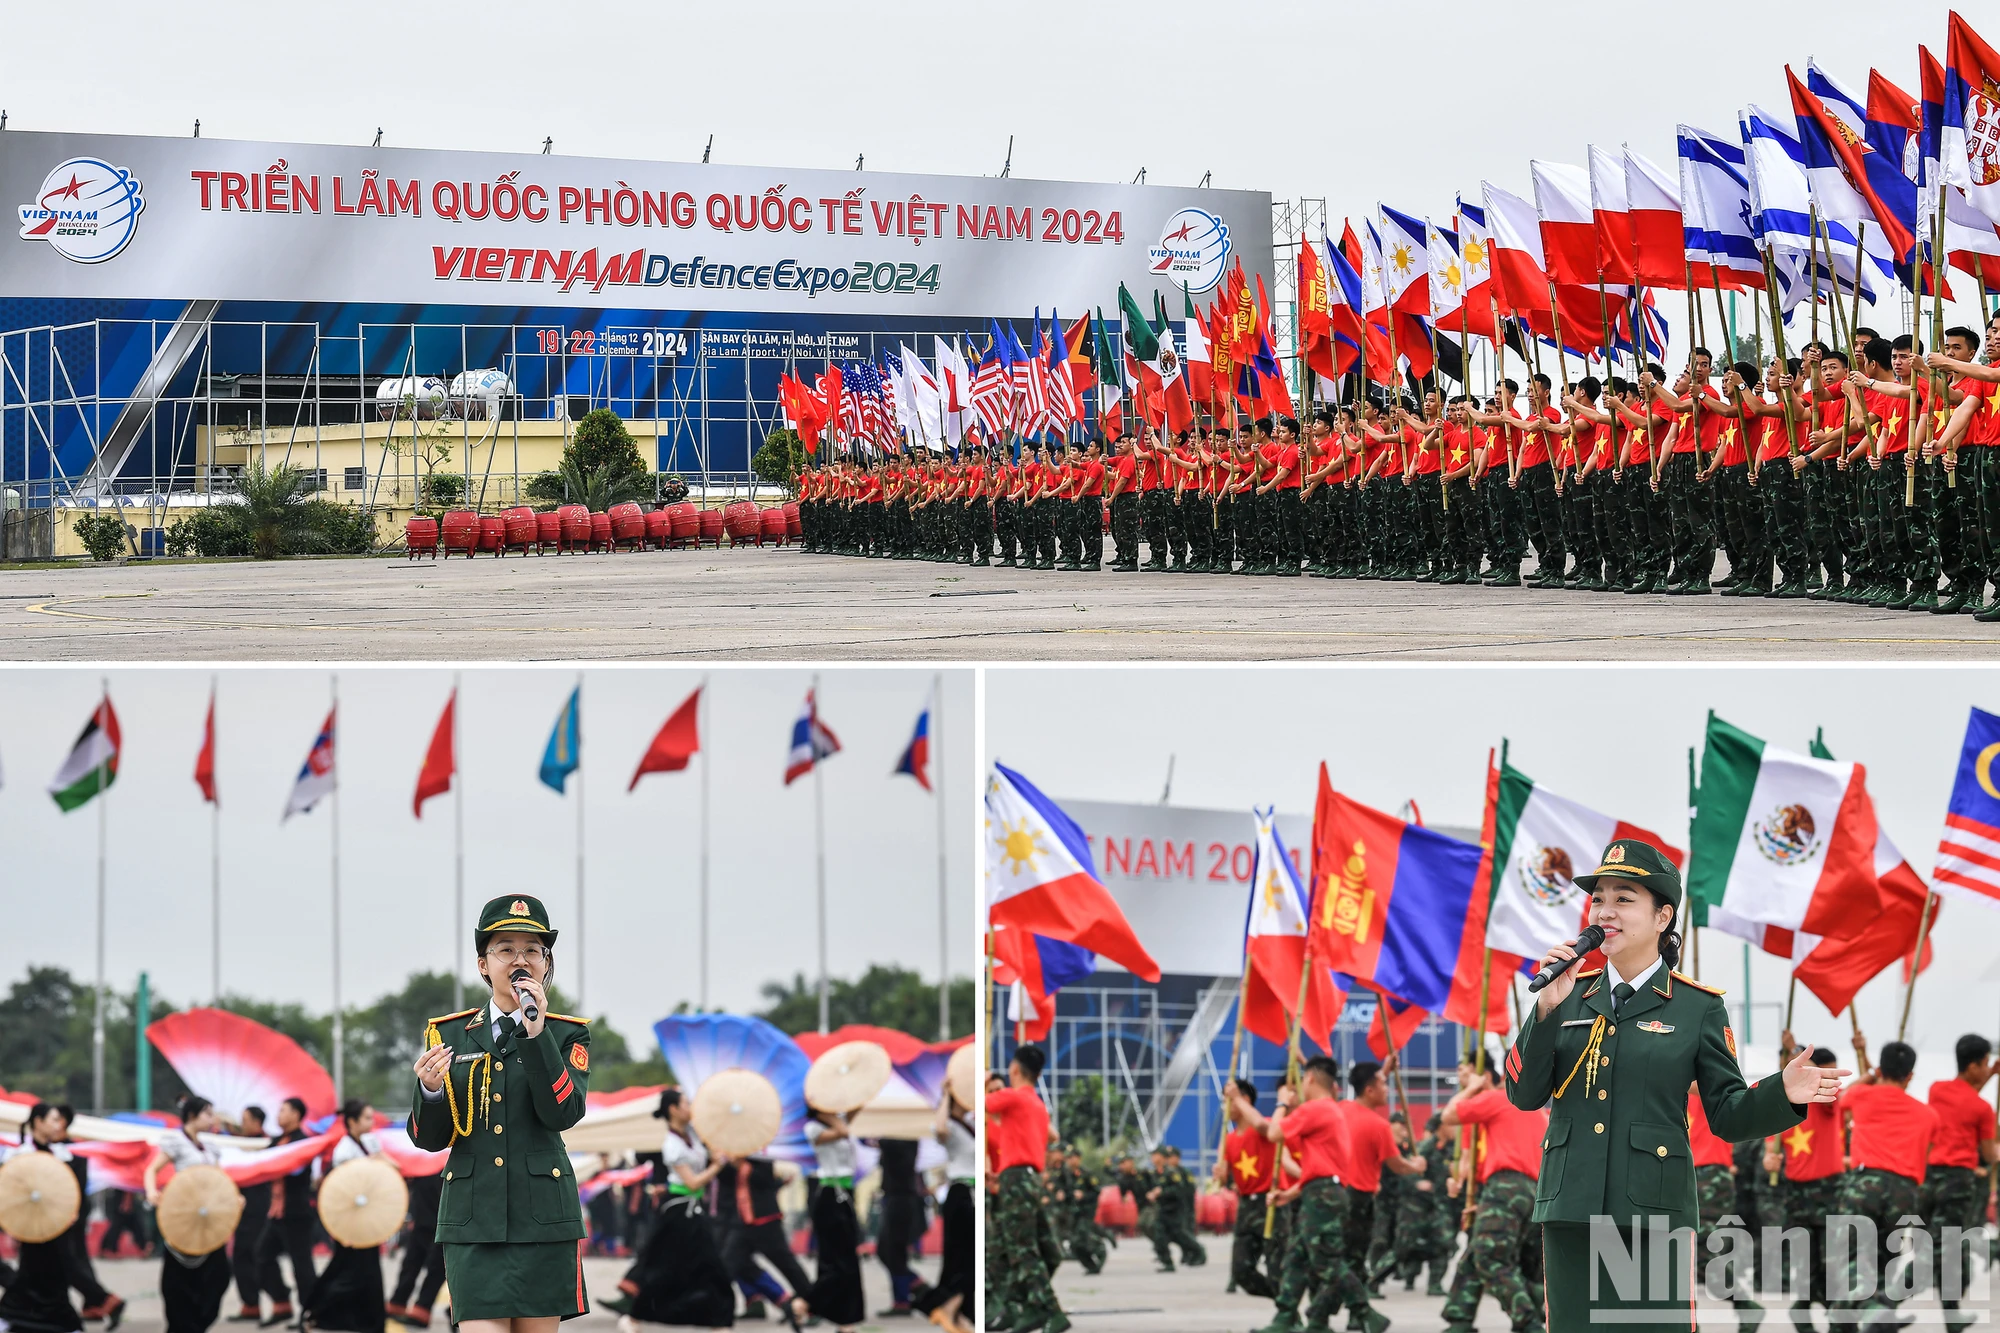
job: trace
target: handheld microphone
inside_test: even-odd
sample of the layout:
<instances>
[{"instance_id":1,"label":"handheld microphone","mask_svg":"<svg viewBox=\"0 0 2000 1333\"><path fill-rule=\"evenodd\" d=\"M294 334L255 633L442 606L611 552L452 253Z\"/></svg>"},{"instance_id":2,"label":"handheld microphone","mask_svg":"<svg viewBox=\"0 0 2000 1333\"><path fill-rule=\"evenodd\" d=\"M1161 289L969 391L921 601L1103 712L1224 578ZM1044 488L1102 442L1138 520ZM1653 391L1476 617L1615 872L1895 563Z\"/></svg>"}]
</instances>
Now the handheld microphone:
<instances>
[{"instance_id":1,"label":"handheld microphone","mask_svg":"<svg viewBox=\"0 0 2000 1333\"><path fill-rule=\"evenodd\" d=\"M1585 927L1571 944L1578 957L1557 960L1543 967L1528 984L1530 994L1541 991L1563 973L1568 970L1583 956L1599 947L1605 938L1605 930L1595 925Z\"/></svg>"},{"instance_id":2,"label":"handheld microphone","mask_svg":"<svg viewBox=\"0 0 2000 1333\"><path fill-rule=\"evenodd\" d=\"M530 979L530 972L524 967L517 967L511 974L510 979L513 983L524 1021L533 1022L539 1018L539 1011L532 994L519 984Z\"/></svg>"}]
</instances>

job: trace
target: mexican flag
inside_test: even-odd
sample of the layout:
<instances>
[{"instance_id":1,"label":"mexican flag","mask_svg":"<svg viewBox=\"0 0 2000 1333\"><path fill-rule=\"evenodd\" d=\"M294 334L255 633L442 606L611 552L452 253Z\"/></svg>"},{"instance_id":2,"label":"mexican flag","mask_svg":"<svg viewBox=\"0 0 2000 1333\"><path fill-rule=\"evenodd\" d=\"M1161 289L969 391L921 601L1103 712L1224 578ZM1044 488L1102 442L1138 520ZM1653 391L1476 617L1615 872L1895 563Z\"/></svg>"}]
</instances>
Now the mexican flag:
<instances>
[{"instance_id":1,"label":"mexican flag","mask_svg":"<svg viewBox=\"0 0 2000 1333\"><path fill-rule=\"evenodd\" d=\"M1495 801L1492 894L1486 941L1490 949L1537 961L1552 944L1572 939L1586 922L1590 896L1573 881L1595 869L1606 846L1619 839L1638 839L1657 847L1676 867L1684 864L1686 854L1654 833L1553 792L1503 761Z\"/></svg>"},{"instance_id":2,"label":"mexican flag","mask_svg":"<svg viewBox=\"0 0 2000 1333\"><path fill-rule=\"evenodd\" d=\"M82 806L113 784L117 776L121 745L120 727L114 709L106 695L93 713L49 787L50 795L65 813Z\"/></svg>"},{"instance_id":3,"label":"mexican flag","mask_svg":"<svg viewBox=\"0 0 2000 1333\"><path fill-rule=\"evenodd\" d=\"M1810 757L1772 747L1710 713L1695 809L1688 891L1701 925L1711 912L1734 923L1779 927L1835 939L1856 933L1883 911L1874 859L1879 834L1863 765Z\"/></svg>"},{"instance_id":4,"label":"mexican flag","mask_svg":"<svg viewBox=\"0 0 2000 1333\"><path fill-rule=\"evenodd\" d=\"M1122 435L1122 403L1126 379L1124 371L1112 349L1101 307L1097 312L1093 347L1093 372L1098 384L1100 429L1108 441L1117 441Z\"/></svg>"},{"instance_id":5,"label":"mexican flag","mask_svg":"<svg viewBox=\"0 0 2000 1333\"><path fill-rule=\"evenodd\" d=\"M1141 419L1149 423L1159 403L1163 384L1162 341L1147 320L1132 294L1120 283L1119 306L1122 319L1126 368L1134 384L1135 406ZM1172 355L1171 338L1166 344L1166 354Z\"/></svg>"}]
</instances>

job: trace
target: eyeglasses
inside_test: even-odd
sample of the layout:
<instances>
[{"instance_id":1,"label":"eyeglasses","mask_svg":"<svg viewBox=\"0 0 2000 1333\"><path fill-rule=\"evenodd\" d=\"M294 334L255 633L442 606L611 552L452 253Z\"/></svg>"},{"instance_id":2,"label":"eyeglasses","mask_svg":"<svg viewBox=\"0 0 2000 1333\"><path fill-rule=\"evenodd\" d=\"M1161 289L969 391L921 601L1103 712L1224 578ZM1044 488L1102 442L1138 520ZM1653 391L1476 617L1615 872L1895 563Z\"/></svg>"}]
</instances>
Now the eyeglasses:
<instances>
[{"instance_id":1,"label":"eyeglasses","mask_svg":"<svg viewBox=\"0 0 2000 1333\"><path fill-rule=\"evenodd\" d=\"M501 946L488 949L488 956L504 963L523 962L546 963L550 955L543 946L528 946L522 949L518 949L508 946Z\"/></svg>"}]
</instances>

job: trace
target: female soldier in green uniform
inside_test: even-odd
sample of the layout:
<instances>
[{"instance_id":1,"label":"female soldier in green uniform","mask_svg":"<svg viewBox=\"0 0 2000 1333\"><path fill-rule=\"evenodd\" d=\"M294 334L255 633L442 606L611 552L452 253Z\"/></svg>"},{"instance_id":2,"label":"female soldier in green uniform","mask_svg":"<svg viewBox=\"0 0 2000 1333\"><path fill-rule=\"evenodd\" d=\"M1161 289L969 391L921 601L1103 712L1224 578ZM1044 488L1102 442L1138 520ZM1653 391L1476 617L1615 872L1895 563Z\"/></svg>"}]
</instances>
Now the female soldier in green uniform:
<instances>
[{"instance_id":1,"label":"female soldier in green uniform","mask_svg":"<svg viewBox=\"0 0 2000 1333\"><path fill-rule=\"evenodd\" d=\"M1655 1260L1670 1231L1697 1227L1698 1211L1686 1116L1688 1088L1695 1084L1715 1135L1730 1141L1763 1138L1801 1122L1806 1102L1835 1100L1845 1072L1814 1067L1803 1052L1777 1076L1745 1086L1720 993L1674 971L1682 941L1672 925L1684 894L1677 869L1647 842L1622 838L1606 848L1598 869L1575 880L1591 897L1590 923L1603 929L1606 969L1565 973L1541 991L1505 1063L1507 1094L1516 1107L1552 1109L1532 1220L1542 1223L1549 1333L1593 1329L1592 1310L1658 1310L1657 1324L1620 1318L1620 1328L1691 1327L1695 1257L1682 1236L1668 1265ZM1555 945L1543 963L1578 957L1568 944Z\"/></svg>"},{"instance_id":2,"label":"female soldier in green uniform","mask_svg":"<svg viewBox=\"0 0 2000 1333\"><path fill-rule=\"evenodd\" d=\"M552 976L556 933L540 900L523 895L493 899L481 912L474 938L478 970L493 992L486 1005L430 1020L424 1053L414 1065L418 1083L407 1127L416 1146L432 1152L449 1148L435 1236L444 1253L453 1319L463 1333L553 1333L558 1321L588 1312L581 1261L584 1229L577 1184L561 1134L583 1117L589 1067L589 1032L584 1020L547 1013L545 989Z\"/></svg>"}]
</instances>

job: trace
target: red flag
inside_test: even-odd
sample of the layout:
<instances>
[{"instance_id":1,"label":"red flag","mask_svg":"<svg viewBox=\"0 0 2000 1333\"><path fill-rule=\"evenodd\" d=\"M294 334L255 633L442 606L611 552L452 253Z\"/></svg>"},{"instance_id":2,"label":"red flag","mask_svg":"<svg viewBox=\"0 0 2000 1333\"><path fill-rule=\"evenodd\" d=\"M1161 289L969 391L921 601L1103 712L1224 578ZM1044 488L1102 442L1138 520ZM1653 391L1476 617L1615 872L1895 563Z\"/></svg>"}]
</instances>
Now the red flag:
<instances>
[{"instance_id":1,"label":"red flag","mask_svg":"<svg viewBox=\"0 0 2000 1333\"><path fill-rule=\"evenodd\" d=\"M838 367L829 361L819 380L821 419L825 425L836 430L841 419L843 384L843 377Z\"/></svg>"},{"instance_id":2,"label":"red flag","mask_svg":"<svg viewBox=\"0 0 2000 1333\"><path fill-rule=\"evenodd\" d=\"M446 704L435 729L418 776L413 802L414 813L420 820L425 801L450 790L455 774L455 712L456 692L455 688Z\"/></svg>"},{"instance_id":3,"label":"red flag","mask_svg":"<svg viewBox=\"0 0 2000 1333\"><path fill-rule=\"evenodd\" d=\"M1377 995L1380 1008L1389 1014L1389 1037L1398 1051L1406 1045L1428 1015L1428 1011L1389 992L1369 981L1362 980L1357 983L1360 987ZM1379 1016L1367 1026L1367 1044L1378 1059L1386 1060L1390 1049L1384 1038L1383 1025Z\"/></svg>"},{"instance_id":4,"label":"red flag","mask_svg":"<svg viewBox=\"0 0 2000 1333\"><path fill-rule=\"evenodd\" d=\"M697 687L665 722L642 757L628 787L628 792L635 789L640 778L649 773L681 771L687 767L692 756L699 751L698 704L703 688Z\"/></svg>"},{"instance_id":5,"label":"red flag","mask_svg":"<svg viewBox=\"0 0 2000 1333\"><path fill-rule=\"evenodd\" d=\"M215 696L213 688L204 726L203 741L198 755L193 778L201 789L205 803L219 804L215 780Z\"/></svg>"}]
</instances>

